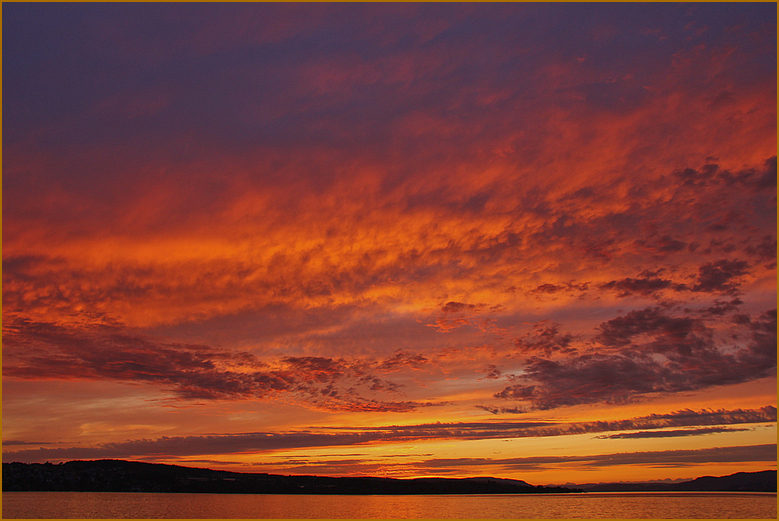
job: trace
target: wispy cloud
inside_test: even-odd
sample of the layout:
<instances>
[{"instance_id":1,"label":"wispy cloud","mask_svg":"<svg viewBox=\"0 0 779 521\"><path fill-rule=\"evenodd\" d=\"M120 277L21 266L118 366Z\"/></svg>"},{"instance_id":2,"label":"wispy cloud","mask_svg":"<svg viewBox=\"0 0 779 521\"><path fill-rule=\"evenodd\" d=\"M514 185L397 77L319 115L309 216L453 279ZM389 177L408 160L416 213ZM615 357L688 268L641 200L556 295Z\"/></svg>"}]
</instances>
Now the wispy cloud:
<instances>
[{"instance_id":1,"label":"wispy cloud","mask_svg":"<svg viewBox=\"0 0 779 521\"><path fill-rule=\"evenodd\" d=\"M667 431L666 430L658 431L643 431L628 433L622 433L603 436L598 436L598 438L607 439L627 439L650 438L680 437L704 435L708 434L728 432L746 431L749 429L738 429L719 427L705 427L707 428L689 429L679 429Z\"/></svg>"},{"instance_id":2,"label":"wispy cloud","mask_svg":"<svg viewBox=\"0 0 779 521\"><path fill-rule=\"evenodd\" d=\"M89 447L24 449L4 452L5 461L67 460L72 459L157 457L163 455L179 457L184 456L247 453L255 452L260 453L285 449L312 447L336 447L375 443L395 443L442 439L467 440L559 436L643 429L651 429L660 434L680 431L663 431L669 427L708 425L726 425L776 422L776 408L768 406L758 410L680 411L663 415L653 415L626 420L567 423L538 421L514 422L493 421L488 422L437 423L402 426L388 426L369 428L348 428L344 427L310 428L304 431L252 433L158 438L154 440L147 439L105 444ZM688 435L697 435L699 430L691 430Z\"/></svg>"},{"instance_id":3,"label":"wispy cloud","mask_svg":"<svg viewBox=\"0 0 779 521\"><path fill-rule=\"evenodd\" d=\"M775 444L763 444L763 445L720 447L705 449L633 452L578 456L545 456L501 459L481 458L431 459L418 464L421 468L439 469L481 466L495 466L513 470L537 471L562 466L608 467L625 465L665 467L685 467L715 463L752 462L761 462L770 463L776 460L777 448Z\"/></svg>"}]
</instances>

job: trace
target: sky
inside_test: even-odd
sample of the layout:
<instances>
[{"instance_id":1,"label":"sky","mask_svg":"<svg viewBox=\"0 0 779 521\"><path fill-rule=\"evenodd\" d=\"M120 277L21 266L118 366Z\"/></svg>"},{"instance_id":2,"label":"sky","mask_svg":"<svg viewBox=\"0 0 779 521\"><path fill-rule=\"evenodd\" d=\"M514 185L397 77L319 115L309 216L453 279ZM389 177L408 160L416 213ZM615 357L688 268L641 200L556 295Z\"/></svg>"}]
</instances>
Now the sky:
<instances>
[{"instance_id":1,"label":"sky","mask_svg":"<svg viewBox=\"0 0 779 521\"><path fill-rule=\"evenodd\" d=\"M3 461L43 462L112 458L251 472L353 476L492 476L548 484L689 479L776 468L776 280L777 8L775 3L533 3L77 4L3 3L2 410Z\"/></svg>"}]
</instances>

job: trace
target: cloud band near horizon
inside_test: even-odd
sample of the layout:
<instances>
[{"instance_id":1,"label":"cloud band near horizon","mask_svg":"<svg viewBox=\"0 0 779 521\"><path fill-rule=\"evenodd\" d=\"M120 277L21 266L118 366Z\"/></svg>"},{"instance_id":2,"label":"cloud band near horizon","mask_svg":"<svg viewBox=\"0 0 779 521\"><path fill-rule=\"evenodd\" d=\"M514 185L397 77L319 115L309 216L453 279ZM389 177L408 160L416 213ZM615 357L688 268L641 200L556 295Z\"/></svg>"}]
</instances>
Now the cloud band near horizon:
<instances>
[{"instance_id":1,"label":"cloud band near horizon","mask_svg":"<svg viewBox=\"0 0 779 521\"><path fill-rule=\"evenodd\" d=\"M495 422L409 425L371 428L320 428L312 427L305 431L252 433L178 437L166 437L105 444L89 447L23 449L4 452L4 461L21 461L26 462L48 460L137 458L151 458L164 455L171 457L272 451L295 448L334 447L380 443L402 443L418 441L447 439L472 440L576 435L605 432L652 429L659 434L672 436L680 431L666 430L670 428L692 426L759 424L776 422L776 408L771 405L755 410L683 410L668 414L646 416L627 420L569 423L543 422ZM699 435L715 431L693 431L684 435ZM11 440L11 445L24 442Z\"/></svg>"}]
</instances>

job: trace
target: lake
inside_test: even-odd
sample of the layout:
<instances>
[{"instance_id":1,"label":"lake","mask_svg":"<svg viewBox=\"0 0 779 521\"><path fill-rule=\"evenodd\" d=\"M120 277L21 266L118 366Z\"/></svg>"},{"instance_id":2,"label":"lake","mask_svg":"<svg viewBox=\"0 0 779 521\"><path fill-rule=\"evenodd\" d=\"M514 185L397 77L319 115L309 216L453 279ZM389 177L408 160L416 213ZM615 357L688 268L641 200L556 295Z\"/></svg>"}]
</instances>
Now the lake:
<instances>
[{"instance_id":1,"label":"lake","mask_svg":"<svg viewBox=\"0 0 779 521\"><path fill-rule=\"evenodd\" d=\"M396 518L472 519L529 518L545 519L558 518L740 518L777 519L777 493L677 492L486 495L408 495L404 496L372 495L367 496L202 494L79 492L4 492L2 496L2 518L32 518L37 519L70 518L146 518L203 519L314 518L379 519Z\"/></svg>"}]
</instances>

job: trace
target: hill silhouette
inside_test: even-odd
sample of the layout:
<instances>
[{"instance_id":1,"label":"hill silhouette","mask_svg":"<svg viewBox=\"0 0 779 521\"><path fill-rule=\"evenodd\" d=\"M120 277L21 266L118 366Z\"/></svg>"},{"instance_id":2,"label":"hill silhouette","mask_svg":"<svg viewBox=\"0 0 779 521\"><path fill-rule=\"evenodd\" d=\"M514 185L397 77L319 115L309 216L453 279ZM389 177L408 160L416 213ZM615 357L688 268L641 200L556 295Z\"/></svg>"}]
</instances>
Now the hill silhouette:
<instances>
[{"instance_id":1,"label":"hill silhouette","mask_svg":"<svg viewBox=\"0 0 779 521\"><path fill-rule=\"evenodd\" d=\"M641 491L707 491L730 492L777 492L777 472L773 470L767 470L758 472L741 472L726 476L718 477L707 476L688 481L673 483L607 483L580 487L587 492L618 492Z\"/></svg>"},{"instance_id":2,"label":"hill silhouette","mask_svg":"<svg viewBox=\"0 0 779 521\"><path fill-rule=\"evenodd\" d=\"M494 494L645 491L698 491L777 492L777 473L772 470L751 473L743 472L721 477L706 476L680 483L604 483L580 488L535 486L520 480L487 477L467 478L426 478L404 479L369 477L288 476L263 473L242 473L171 465L119 460L98 460L94 461L73 461L57 464L3 463L3 491L168 492L205 493L296 494Z\"/></svg>"},{"instance_id":3,"label":"hill silhouette","mask_svg":"<svg viewBox=\"0 0 779 521\"><path fill-rule=\"evenodd\" d=\"M116 460L98 460L94 461L72 461L55 465L49 464L3 463L3 491L84 491L143 492L236 493L295 494L456 494L552 493L582 492L571 488L534 486L523 481L493 478L428 478L402 479L371 477L286 476L263 473L243 473L151 463Z\"/></svg>"}]
</instances>

